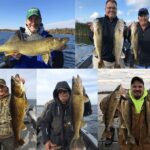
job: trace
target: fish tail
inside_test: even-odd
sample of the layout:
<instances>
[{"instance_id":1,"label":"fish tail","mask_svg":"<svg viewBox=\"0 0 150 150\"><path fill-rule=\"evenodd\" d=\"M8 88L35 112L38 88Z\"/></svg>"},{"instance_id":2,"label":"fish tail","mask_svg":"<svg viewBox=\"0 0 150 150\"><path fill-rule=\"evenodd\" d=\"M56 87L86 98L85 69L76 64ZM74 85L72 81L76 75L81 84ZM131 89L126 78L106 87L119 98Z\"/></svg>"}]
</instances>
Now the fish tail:
<instances>
[{"instance_id":1,"label":"fish tail","mask_svg":"<svg viewBox=\"0 0 150 150\"><path fill-rule=\"evenodd\" d=\"M132 144L135 144L136 142L134 137L133 136L129 136L131 137L128 137L127 141Z\"/></svg>"},{"instance_id":2,"label":"fish tail","mask_svg":"<svg viewBox=\"0 0 150 150\"><path fill-rule=\"evenodd\" d=\"M15 143L15 147L18 148L18 147L23 145L25 143L23 139L18 139L20 140L16 140Z\"/></svg>"},{"instance_id":3,"label":"fish tail","mask_svg":"<svg viewBox=\"0 0 150 150\"><path fill-rule=\"evenodd\" d=\"M72 139L72 141L71 141L69 150L74 150L78 149L82 150L86 150L86 147L84 142L82 138L77 138L79 139Z\"/></svg>"},{"instance_id":4,"label":"fish tail","mask_svg":"<svg viewBox=\"0 0 150 150\"><path fill-rule=\"evenodd\" d=\"M103 132L102 137L102 139L111 138L112 136L112 132L111 131L107 131L106 128Z\"/></svg>"}]
</instances>

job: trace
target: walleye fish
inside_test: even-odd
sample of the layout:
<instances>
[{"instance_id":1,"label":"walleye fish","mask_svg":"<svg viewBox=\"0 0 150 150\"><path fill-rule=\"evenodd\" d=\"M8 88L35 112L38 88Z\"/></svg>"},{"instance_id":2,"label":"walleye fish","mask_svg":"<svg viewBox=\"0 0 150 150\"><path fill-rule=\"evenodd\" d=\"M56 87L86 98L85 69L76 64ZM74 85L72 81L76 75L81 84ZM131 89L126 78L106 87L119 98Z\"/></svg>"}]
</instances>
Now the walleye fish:
<instances>
[{"instance_id":1,"label":"walleye fish","mask_svg":"<svg viewBox=\"0 0 150 150\"><path fill-rule=\"evenodd\" d=\"M25 88L21 79L19 75L17 73L14 78L12 75L11 80L11 100L10 105L11 109L12 123L14 134L15 139L16 143L16 147L20 146L18 145L22 145L24 144L24 140L20 138L20 134L21 130L26 128L23 121L24 121L25 112L25 108L26 110L28 106L28 103L25 92Z\"/></svg>"},{"instance_id":2,"label":"walleye fish","mask_svg":"<svg viewBox=\"0 0 150 150\"><path fill-rule=\"evenodd\" d=\"M42 56L42 57L45 63L48 63L49 58L50 54L50 51L54 50L58 50L59 49L68 42L69 39L67 38L54 38L50 37L52 38L46 38L38 40L29 41L15 40L17 39L10 41L12 40L10 40L3 45L0 46L0 52L5 52L5 55L12 55L14 53L20 53L24 55L31 56L43 55Z\"/></svg>"},{"instance_id":3,"label":"walleye fish","mask_svg":"<svg viewBox=\"0 0 150 150\"><path fill-rule=\"evenodd\" d=\"M134 144L136 143L135 140L134 136L131 134L131 110L129 102L124 100L124 101L121 102L121 111L122 117L124 121L124 125L121 126L121 128L126 128L127 130L127 142Z\"/></svg>"},{"instance_id":4,"label":"walleye fish","mask_svg":"<svg viewBox=\"0 0 150 150\"><path fill-rule=\"evenodd\" d=\"M96 22L95 20L93 24L94 34L94 38L93 36L94 40L94 44L96 53L98 57L99 62L98 63L98 68L102 68L104 66L103 62L101 58L102 46L102 26L98 20L96 20Z\"/></svg>"},{"instance_id":5,"label":"walleye fish","mask_svg":"<svg viewBox=\"0 0 150 150\"><path fill-rule=\"evenodd\" d=\"M135 63L136 62L138 61L138 55L137 57L138 53L138 37L137 26L137 22L133 22L131 25L130 30L131 28L131 50L133 51Z\"/></svg>"},{"instance_id":6,"label":"walleye fish","mask_svg":"<svg viewBox=\"0 0 150 150\"><path fill-rule=\"evenodd\" d=\"M120 91L122 87L120 84L111 94L105 97L102 101L102 103L105 103L104 100L106 101L107 99L107 107L105 111L103 111L104 113L103 119L105 124L105 128L103 134L102 133L102 138L111 138L111 134L110 129L112 127L113 121L115 114L116 111L120 101L121 95Z\"/></svg>"},{"instance_id":7,"label":"walleye fish","mask_svg":"<svg viewBox=\"0 0 150 150\"><path fill-rule=\"evenodd\" d=\"M72 82L72 107L73 119L74 135L71 142L70 148L73 149L73 145L78 145L78 146L80 145L80 149L82 144L82 147L84 147L84 142L80 142L83 140L80 137L80 132L81 126L82 128L84 124L85 124L83 120L84 108L84 103L86 99L84 95L84 88L82 84L82 82L79 76L76 77L78 78L73 77ZM80 143L80 144L76 144L79 143Z\"/></svg>"},{"instance_id":8,"label":"walleye fish","mask_svg":"<svg viewBox=\"0 0 150 150\"><path fill-rule=\"evenodd\" d=\"M121 56L123 52L122 52L124 41L124 33L125 25L123 20L118 20L115 28L114 37L114 49L113 53L114 51L115 61L115 68L120 68L121 66L120 67L120 62Z\"/></svg>"}]
</instances>

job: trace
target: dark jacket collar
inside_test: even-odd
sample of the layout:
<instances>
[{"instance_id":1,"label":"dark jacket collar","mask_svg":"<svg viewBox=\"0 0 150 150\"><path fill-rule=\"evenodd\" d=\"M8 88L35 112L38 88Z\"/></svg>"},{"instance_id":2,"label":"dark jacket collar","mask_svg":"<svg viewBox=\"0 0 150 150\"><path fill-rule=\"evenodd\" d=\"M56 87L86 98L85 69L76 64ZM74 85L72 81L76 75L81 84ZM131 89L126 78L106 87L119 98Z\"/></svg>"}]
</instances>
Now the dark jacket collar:
<instances>
[{"instance_id":1,"label":"dark jacket collar","mask_svg":"<svg viewBox=\"0 0 150 150\"><path fill-rule=\"evenodd\" d=\"M117 21L118 19L117 15L112 21L113 22ZM109 17L105 15L105 17L103 17L110 21Z\"/></svg>"}]
</instances>

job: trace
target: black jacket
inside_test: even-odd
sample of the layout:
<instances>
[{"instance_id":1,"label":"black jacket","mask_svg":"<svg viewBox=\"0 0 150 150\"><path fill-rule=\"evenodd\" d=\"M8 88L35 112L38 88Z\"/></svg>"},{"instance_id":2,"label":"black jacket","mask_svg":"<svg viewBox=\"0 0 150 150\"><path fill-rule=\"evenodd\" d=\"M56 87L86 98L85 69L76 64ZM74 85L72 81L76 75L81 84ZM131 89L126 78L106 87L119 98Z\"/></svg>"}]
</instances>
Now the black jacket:
<instances>
[{"instance_id":1,"label":"black jacket","mask_svg":"<svg viewBox=\"0 0 150 150\"><path fill-rule=\"evenodd\" d=\"M63 81L64 82L58 82L54 91L53 94L54 99L48 106L43 119L42 118L41 127L43 136L43 140L44 144L49 140L51 140L53 144L54 143L60 146L66 147L66 145L69 145L73 135L73 129L71 117L71 105L70 101L65 105L61 104L61 103L58 99L58 91L57 93L58 88L63 88L68 89L70 94L71 94L71 90L67 82Z\"/></svg>"},{"instance_id":2,"label":"black jacket","mask_svg":"<svg viewBox=\"0 0 150 150\"><path fill-rule=\"evenodd\" d=\"M103 41L102 48L102 59L109 62L114 62L115 60L115 56L113 54L113 49L114 45L113 47L114 43L113 45L114 37L114 30L118 20L117 16L112 22L111 22L107 16L99 18L96 19L101 23L103 29L102 38L103 36L102 41L103 39L102 43ZM92 34L90 32L90 39L92 39L93 37L91 38Z\"/></svg>"},{"instance_id":3,"label":"black jacket","mask_svg":"<svg viewBox=\"0 0 150 150\"><path fill-rule=\"evenodd\" d=\"M105 17L98 18L95 20L98 20L101 24L103 29L102 32L102 38L103 36L102 41L103 39L102 44L103 42L102 47L102 60L108 61L109 62L113 62L115 61L115 57L113 53L114 45L114 35L115 27L117 23L118 19L117 17L115 18L111 21L110 20L107 15L106 17L105 15ZM95 33L91 32L90 31L89 37L92 42L93 40L93 34ZM125 39L126 37L126 29L125 27L124 34Z\"/></svg>"},{"instance_id":4,"label":"black jacket","mask_svg":"<svg viewBox=\"0 0 150 150\"><path fill-rule=\"evenodd\" d=\"M49 103L43 116L44 116L41 122L41 127L42 131L43 139L44 144L49 140L58 145L60 145L64 147L64 149L67 149L68 145L69 146L74 133L73 129L72 120L72 113L71 104L71 100L65 105L61 104L61 103L58 98L58 89L61 88L68 89L68 90L71 96L71 90L67 82L65 81L61 81L63 82L58 82L53 93L53 96L54 100L53 100ZM90 102L86 103L85 104L85 110L84 115L86 116L91 114L92 113L91 106Z\"/></svg>"},{"instance_id":5,"label":"black jacket","mask_svg":"<svg viewBox=\"0 0 150 150\"><path fill-rule=\"evenodd\" d=\"M140 25L138 23L138 29L139 45L139 49L138 53L139 61L139 65L144 66L150 66L150 22L144 31L143 31Z\"/></svg>"}]
</instances>

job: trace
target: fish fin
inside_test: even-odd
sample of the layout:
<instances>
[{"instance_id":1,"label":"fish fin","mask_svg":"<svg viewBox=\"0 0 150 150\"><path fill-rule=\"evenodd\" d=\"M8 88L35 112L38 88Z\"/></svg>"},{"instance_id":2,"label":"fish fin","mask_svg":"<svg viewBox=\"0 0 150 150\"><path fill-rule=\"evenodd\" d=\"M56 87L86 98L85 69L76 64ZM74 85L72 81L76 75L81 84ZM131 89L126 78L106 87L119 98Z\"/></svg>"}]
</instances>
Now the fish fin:
<instances>
[{"instance_id":1,"label":"fish fin","mask_svg":"<svg viewBox=\"0 0 150 150\"><path fill-rule=\"evenodd\" d=\"M50 58L50 53L45 53L47 54L43 54L42 57L43 60L47 65Z\"/></svg>"},{"instance_id":2,"label":"fish fin","mask_svg":"<svg viewBox=\"0 0 150 150\"><path fill-rule=\"evenodd\" d=\"M5 54L4 52L5 56L10 56L14 54L14 52L5 52Z\"/></svg>"},{"instance_id":3,"label":"fish fin","mask_svg":"<svg viewBox=\"0 0 150 150\"><path fill-rule=\"evenodd\" d=\"M24 123L22 123L21 128L22 130L26 130L27 129Z\"/></svg>"},{"instance_id":4,"label":"fish fin","mask_svg":"<svg viewBox=\"0 0 150 150\"><path fill-rule=\"evenodd\" d=\"M19 145L23 145L25 143L23 139L19 139L18 142Z\"/></svg>"},{"instance_id":5,"label":"fish fin","mask_svg":"<svg viewBox=\"0 0 150 150\"><path fill-rule=\"evenodd\" d=\"M85 150L86 148L83 138L79 137L81 138L76 139L72 139L71 143L70 144L69 150L80 149Z\"/></svg>"},{"instance_id":6,"label":"fish fin","mask_svg":"<svg viewBox=\"0 0 150 150\"><path fill-rule=\"evenodd\" d=\"M86 125L86 123L83 119L81 122L81 128Z\"/></svg>"},{"instance_id":7,"label":"fish fin","mask_svg":"<svg viewBox=\"0 0 150 150\"><path fill-rule=\"evenodd\" d=\"M105 138L111 138L112 137L112 133L109 131L108 131L105 129L102 134L102 138L104 139Z\"/></svg>"}]
</instances>

